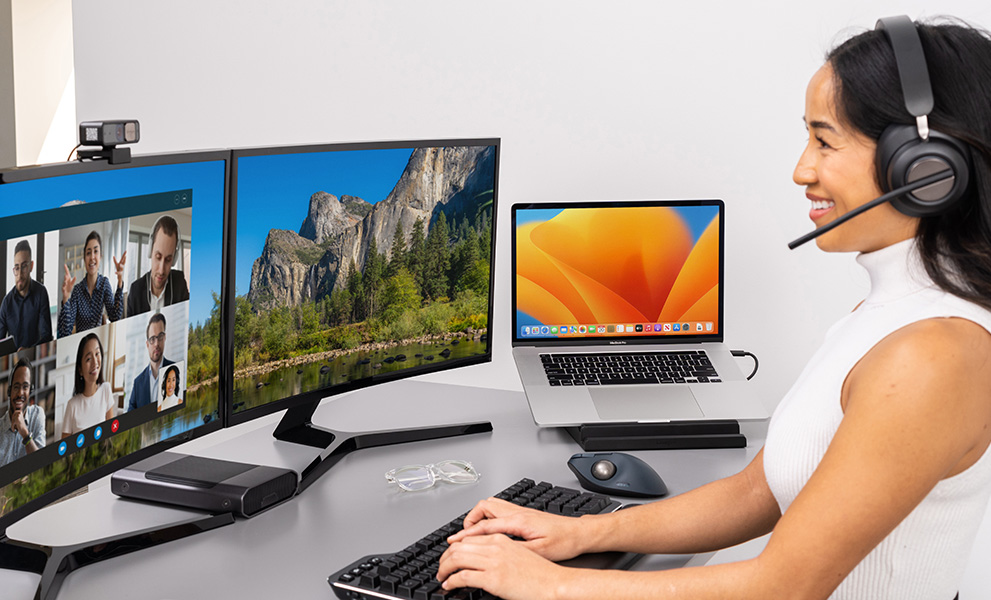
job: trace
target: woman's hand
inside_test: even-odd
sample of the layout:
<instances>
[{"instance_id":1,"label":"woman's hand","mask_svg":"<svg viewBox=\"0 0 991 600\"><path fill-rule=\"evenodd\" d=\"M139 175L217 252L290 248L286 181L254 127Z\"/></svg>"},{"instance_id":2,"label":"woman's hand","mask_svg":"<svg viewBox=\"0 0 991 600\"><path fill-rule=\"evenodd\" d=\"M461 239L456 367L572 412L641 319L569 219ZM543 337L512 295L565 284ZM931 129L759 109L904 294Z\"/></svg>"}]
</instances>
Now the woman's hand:
<instances>
[{"instance_id":1,"label":"woman's hand","mask_svg":"<svg viewBox=\"0 0 991 600\"><path fill-rule=\"evenodd\" d=\"M501 598L508 600L536 600L554 597L554 593L567 573L567 569L545 559L526 548L522 542L516 542L503 535L475 535L464 537L450 546L440 558L437 579L442 582L443 588L448 590L462 587L481 588Z\"/></svg>"},{"instance_id":2,"label":"woman's hand","mask_svg":"<svg viewBox=\"0 0 991 600\"><path fill-rule=\"evenodd\" d=\"M572 558L584 552L585 540L581 529L588 517L580 518L557 515L522 507L506 501L494 498L489 498L478 503L464 518L464 529L448 538L449 543L455 543L471 537L495 534L504 534L523 539L521 546L551 561L559 561Z\"/></svg>"},{"instance_id":3,"label":"woman's hand","mask_svg":"<svg viewBox=\"0 0 991 600\"><path fill-rule=\"evenodd\" d=\"M73 288L76 282L76 278L71 276L67 265L64 265L65 273L62 288L63 296L63 302L68 302Z\"/></svg>"},{"instance_id":4,"label":"woman's hand","mask_svg":"<svg viewBox=\"0 0 991 600\"><path fill-rule=\"evenodd\" d=\"M112 260L113 260L117 277L117 287L122 289L124 281L124 269L126 261L126 250L122 255L122 256L119 262L112 255Z\"/></svg>"}]
</instances>

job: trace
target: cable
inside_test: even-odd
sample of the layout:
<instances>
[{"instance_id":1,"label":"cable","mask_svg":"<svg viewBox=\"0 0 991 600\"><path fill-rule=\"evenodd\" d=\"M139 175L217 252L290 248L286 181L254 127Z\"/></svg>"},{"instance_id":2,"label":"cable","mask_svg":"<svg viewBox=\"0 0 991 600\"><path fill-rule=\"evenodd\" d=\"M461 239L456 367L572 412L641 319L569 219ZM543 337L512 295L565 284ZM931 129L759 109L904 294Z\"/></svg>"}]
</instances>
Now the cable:
<instances>
[{"instance_id":1,"label":"cable","mask_svg":"<svg viewBox=\"0 0 991 600\"><path fill-rule=\"evenodd\" d=\"M758 370L759 366L759 362L756 356L752 353L747 351L741 350L731 350L732 356L737 357L744 357L748 356L753 359L754 366L752 373L745 379L750 380L754 377Z\"/></svg>"},{"instance_id":2,"label":"cable","mask_svg":"<svg viewBox=\"0 0 991 600\"><path fill-rule=\"evenodd\" d=\"M71 150L66 160L66 163L70 161L74 152L79 148L80 148L82 144L80 143L79 143Z\"/></svg>"}]
</instances>

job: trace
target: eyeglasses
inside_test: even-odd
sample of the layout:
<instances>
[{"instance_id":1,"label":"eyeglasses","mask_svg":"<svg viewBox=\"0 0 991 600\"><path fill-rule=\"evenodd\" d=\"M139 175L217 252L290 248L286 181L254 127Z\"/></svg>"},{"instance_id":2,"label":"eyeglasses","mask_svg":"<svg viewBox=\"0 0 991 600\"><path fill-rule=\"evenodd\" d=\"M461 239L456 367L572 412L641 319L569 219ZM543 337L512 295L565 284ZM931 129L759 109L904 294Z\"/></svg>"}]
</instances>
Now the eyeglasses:
<instances>
[{"instance_id":1,"label":"eyeglasses","mask_svg":"<svg viewBox=\"0 0 991 600\"><path fill-rule=\"evenodd\" d=\"M412 465L390 470L384 476L389 483L395 483L402 489L408 491L419 491L432 487L438 479L455 484L464 484L476 482L480 476L470 462L458 460L446 460L434 464L426 465Z\"/></svg>"},{"instance_id":2,"label":"eyeglasses","mask_svg":"<svg viewBox=\"0 0 991 600\"><path fill-rule=\"evenodd\" d=\"M150 336L146 339L148 344L156 343L164 343L166 336L166 332L162 332L154 336Z\"/></svg>"}]
</instances>

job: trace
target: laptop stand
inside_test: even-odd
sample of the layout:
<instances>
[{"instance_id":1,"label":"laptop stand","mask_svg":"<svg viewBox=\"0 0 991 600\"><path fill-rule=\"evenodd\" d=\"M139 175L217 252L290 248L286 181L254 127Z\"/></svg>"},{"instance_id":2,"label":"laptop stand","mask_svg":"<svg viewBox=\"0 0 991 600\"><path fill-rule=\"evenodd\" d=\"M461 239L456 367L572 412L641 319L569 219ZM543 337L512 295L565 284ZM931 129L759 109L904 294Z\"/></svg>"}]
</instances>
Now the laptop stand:
<instances>
[{"instance_id":1,"label":"laptop stand","mask_svg":"<svg viewBox=\"0 0 991 600\"><path fill-rule=\"evenodd\" d=\"M729 448L744 448L747 444L746 437L741 433L738 421L732 420L718 420L714 421L686 421L662 423L616 423L590 424L564 428L584 451L631 450L694 449Z\"/></svg>"}]
</instances>

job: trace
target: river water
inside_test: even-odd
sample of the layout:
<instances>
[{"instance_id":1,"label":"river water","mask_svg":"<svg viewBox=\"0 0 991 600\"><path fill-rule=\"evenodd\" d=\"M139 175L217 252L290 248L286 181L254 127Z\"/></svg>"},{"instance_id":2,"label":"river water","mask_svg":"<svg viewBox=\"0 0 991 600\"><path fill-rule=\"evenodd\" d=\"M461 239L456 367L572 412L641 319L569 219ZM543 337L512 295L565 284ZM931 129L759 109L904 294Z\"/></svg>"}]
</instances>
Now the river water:
<instances>
[{"instance_id":1,"label":"river water","mask_svg":"<svg viewBox=\"0 0 991 600\"><path fill-rule=\"evenodd\" d=\"M284 367L259 375L244 376L234 381L234 411L238 412L310 391L319 390L373 376L378 376L402 370L425 366L435 367L452 360L485 354L487 342L463 338L459 340L404 344L380 350L359 350L333 359Z\"/></svg>"}]
</instances>

